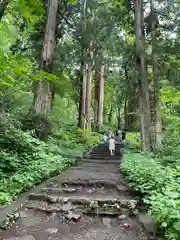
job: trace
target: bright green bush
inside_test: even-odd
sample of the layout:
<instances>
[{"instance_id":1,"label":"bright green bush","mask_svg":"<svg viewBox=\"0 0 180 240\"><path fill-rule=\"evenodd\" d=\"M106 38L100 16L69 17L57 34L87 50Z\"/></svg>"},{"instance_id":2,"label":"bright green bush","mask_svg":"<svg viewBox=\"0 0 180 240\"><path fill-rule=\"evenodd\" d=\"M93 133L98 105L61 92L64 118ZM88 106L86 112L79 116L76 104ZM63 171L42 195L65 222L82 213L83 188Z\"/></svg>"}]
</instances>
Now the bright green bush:
<instances>
[{"instance_id":1,"label":"bright green bush","mask_svg":"<svg viewBox=\"0 0 180 240\"><path fill-rule=\"evenodd\" d=\"M38 160L33 161L32 164L26 167L22 170L18 171L13 175L9 178L7 178L1 179L0 184L0 204L4 204L8 202L13 200L18 194L24 191L45 179L46 179L56 174L58 174L62 172L62 171L76 162L76 158L72 159L65 158L60 155L47 154L43 154L41 153L37 159Z\"/></svg>"},{"instance_id":2,"label":"bright green bush","mask_svg":"<svg viewBox=\"0 0 180 240\"><path fill-rule=\"evenodd\" d=\"M135 152L139 152L140 148L140 138L139 133L128 132L126 136L126 147L132 151Z\"/></svg>"},{"instance_id":3,"label":"bright green bush","mask_svg":"<svg viewBox=\"0 0 180 240\"><path fill-rule=\"evenodd\" d=\"M81 156L83 152L99 142L100 136L96 134L80 130L70 126L62 127L51 136L49 138L47 142L41 141L33 136L34 132L26 132L22 131L20 122L19 124L16 119L14 123L12 119L7 117L1 124L0 133L1 146L0 151L0 204L4 204L14 199L20 193L40 182L44 179L59 173L70 165L74 164L77 156Z\"/></svg>"},{"instance_id":4,"label":"bright green bush","mask_svg":"<svg viewBox=\"0 0 180 240\"><path fill-rule=\"evenodd\" d=\"M123 162L121 168L127 175L130 184L135 190L139 191L145 195L144 201L150 205L150 212L156 221L165 232L165 236L170 240L179 240L180 232L180 174L179 176L180 167L175 168L165 167L158 163L157 159L152 159L144 155L130 153L126 154Z\"/></svg>"},{"instance_id":5,"label":"bright green bush","mask_svg":"<svg viewBox=\"0 0 180 240\"><path fill-rule=\"evenodd\" d=\"M180 165L180 147L179 149L180 143L180 118L178 117L174 118L173 117L172 123L168 125L165 131L162 145L158 152L157 151L157 156L161 159L161 163L165 165L172 165L177 166L175 165Z\"/></svg>"}]
</instances>

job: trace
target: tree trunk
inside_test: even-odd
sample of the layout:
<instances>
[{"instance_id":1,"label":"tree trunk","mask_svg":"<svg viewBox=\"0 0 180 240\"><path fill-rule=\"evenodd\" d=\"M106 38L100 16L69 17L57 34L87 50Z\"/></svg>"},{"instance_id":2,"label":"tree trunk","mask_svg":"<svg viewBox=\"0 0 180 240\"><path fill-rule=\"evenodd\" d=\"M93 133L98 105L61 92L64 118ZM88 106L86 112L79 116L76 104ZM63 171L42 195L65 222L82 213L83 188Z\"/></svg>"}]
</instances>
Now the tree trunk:
<instances>
[{"instance_id":1,"label":"tree trunk","mask_svg":"<svg viewBox=\"0 0 180 240\"><path fill-rule=\"evenodd\" d=\"M141 86L141 94L140 111L141 121L140 119L141 124L142 144L142 150L145 151L150 151L151 148L150 143L150 125L151 127L150 121L151 123L150 114L150 104L149 100L148 83L148 79L147 66L145 54L144 31L144 19L143 4L143 0L134 0L135 16L135 25L136 45L137 56L139 59L140 63L140 67L141 81L140 80Z\"/></svg>"},{"instance_id":2,"label":"tree trunk","mask_svg":"<svg viewBox=\"0 0 180 240\"><path fill-rule=\"evenodd\" d=\"M95 71L95 79L94 94L94 118L95 130L97 130L98 122L98 110L99 94L99 75L98 71Z\"/></svg>"},{"instance_id":3,"label":"tree trunk","mask_svg":"<svg viewBox=\"0 0 180 240\"><path fill-rule=\"evenodd\" d=\"M136 92L137 86L137 80L139 79L131 79L130 81L128 73L127 62L124 67L125 78L126 82L126 92L124 110L124 115L125 129L127 129L130 131L136 131L137 121L137 114L136 116L137 108L137 100Z\"/></svg>"},{"instance_id":4,"label":"tree trunk","mask_svg":"<svg viewBox=\"0 0 180 240\"><path fill-rule=\"evenodd\" d=\"M82 62L81 67L81 81L80 92L80 96L79 113L79 124L78 124L80 128L84 130L85 128L86 130L86 93L87 81L87 77L88 65Z\"/></svg>"},{"instance_id":5,"label":"tree trunk","mask_svg":"<svg viewBox=\"0 0 180 240\"><path fill-rule=\"evenodd\" d=\"M46 115L50 112L51 108L51 98L52 100L51 84L47 78L45 79L43 72L45 71L51 74L52 70L54 56L55 40L56 21L58 5L58 0L49 0L48 7L47 16L47 20L44 38L42 53L42 56L40 68L41 73L40 74L40 79L37 83L36 90L34 96L33 106L32 108L33 112L37 115Z\"/></svg>"},{"instance_id":6,"label":"tree trunk","mask_svg":"<svg viewBox=\"0 0 180 240\"><path fill-rule=\"evenodd\" d=\"M86 50L83 42L82 40L82 47L81 72L81 82L80 91L79 114L79 118L78 125L82 130L86 129L86 104L87 80L88 75L87 77L88 64L86 63L85 62ZM82 26L83 29L82 30L84 34L86 27L86 22L87 6L87 0L84 0L83 3L81 15L81 19L84 24ZM83 36L82 39L83 40Z\"/></svg>"},{"instance_id":7,"label":"tree trunk","mask_svg":"<svg viewBox=\"0 0 180 240\"><path fill-rule=\"evenodd\" d=\"M100 75L99 78L99 91L98 106L98 129L100 129L102 127L103 123L103 119L104 103L104 65L101 65L101 67L99 75Z\"/></svg>"},{"instance_id":8,"label":"tree trunk","mask_svg":"<svg viewBox=\"0 0 180 240\"><path fill-rule=\"evenodd\" d=\"M153 149L159 148L161 144L162 140L162 125L160 109L160 91L159 82L158 63L158 59L156 45L157 41L156 40L156 34L153 21L152 22L152 30L151 34L152 50L152 56L153 74L153 99L152 112L153 110L152 119L152 126L154 135L153 137L154 141L155 141L153 145ZM152 0L150 1L151 7L151 13L155 12L154 11L154 6Z\"/></svg>"},{"instance_id":9,"label":"tree trunk","mask_svg":"<svg viewBox=\"0 0 180 240\"><path fill-rule=\"evenodd\" d=\"M128 117L127 104L127 97L126 95L124 102L124 128L128 130L129 130L128 126L129 128L128 121Z\"/></svg>"},{"instance_id":10,"label":"tree trunk","mask_svg":"<svg viewBox=\"0 0 180 240\"><path fill-rule=\"evenodd\" d=\"M112 118L113 110L112 105L111 103L110 113L109 111L108 118L108 124L110 124L110 126L112 122Z\"/></svg>"},{"instance_id":11,"label":"tree trunk","mask_svg":"<svg viewBox=\"0 0 180 240\"><path fill-rule=\"evenodd\" d=\"M79 94L79 98L78 113L78 127L81 128L82 128L82 124L83 120L82 121L83 117L82 110L83 94L83 85L84 69L84 63L82 60L81 64L80 73L80 79Z\"/></svg>"},{"instance_id":12,"label":"tree trunk","mask_svg":"<svg viewBox=\"0 0 180 240\"><path fill-rule=\"evenodd\" d=\"M56 88L55 84L52 83L51 86L51 111L53 109L55 100Z\"/></svg>"},{"instance_id":13,"label":"tree trunk","mask_svg":"<svg viewBox=\"0 0 180 240\"><path fill-rule=\"evenodd\" d=\"M118 106L117 111L117 129L121 129L121 117L120 106Z\"/></svg>"},{"instance_id":14,"label":"tree trunk","mask_svg":"<svg viewBox=\"0 0 180 240\"><path fill-rule=\"evenodd\" d=\"M10 0L3 0L1 1L0 2L0 20L1 20L8 5L9 1Z\"/></svg>"},{"instance_id":15,"label":"tree trunk","mask_svg":"<svg viewBox=\"0 0 180 240\"><path fill-rule=\"evenodd\" d=\"M87 130L91 130L91 98L92 82L92 77L93 71L92 73L92 68L89 64L88 69L86 88L86 100L85 111L86 121L86 125L85 129Z\"/></svg>"}]
</instances>

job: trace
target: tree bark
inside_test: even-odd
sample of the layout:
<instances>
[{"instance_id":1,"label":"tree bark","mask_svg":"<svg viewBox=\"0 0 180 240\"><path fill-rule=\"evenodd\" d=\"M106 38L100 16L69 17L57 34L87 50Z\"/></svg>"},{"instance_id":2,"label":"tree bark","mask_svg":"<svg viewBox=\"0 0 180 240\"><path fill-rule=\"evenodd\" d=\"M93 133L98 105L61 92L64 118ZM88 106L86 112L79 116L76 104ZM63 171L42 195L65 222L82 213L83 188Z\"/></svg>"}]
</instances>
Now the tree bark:
<instances>
[{"instance_id":1,"label":"tree bark","mask_svg":"<svg viewBox=\"0 0 180 240\"><path fill-rule=\"evenodd\" d=\"M121 110L119 105L117 108L117 129L121 129Z\"/></svg>"},{"instance_id":2,"label":"tree bark","mask_svg":"<svg viewBox=\"0 0 180 240\"><path fill-rule=\"evenodd\" d=\"M87 130L91 130L91 98L92 82L92 76L93 74L91 65L89 65L88 68L87 78L86 89L86 100L85 111L86 121L86 125L85 129Z\"/></svg>"},{"instance_id":3,"label":"tree bark","mask_svg":"<svg viewBox=\"0 0 180 240\"><path fill-rule=\"evenodd\" d=\"M152 50L152 56L153 74L153 93L152 112L152 125L154 136L153 135L154 144L152 145L154 150L160 147L162 140L162 125L160 109L160 89L159 82L158 63L158 58L156 46L156 34L153 21L152 22L152 30L151 34ZM150 1L151 9L151 13L155 12L154 11L154 7L153 2L152 0Z\"/></svg>"},{"instance_id":4,"label":"tree bark","mask_svg":"<svg viewBox=\"0 0 180 240\"><path fill-rule=\"evenodd\" d=\"M88 64L84 64L83 67L82 71L83 77L82 90L81 105L81 129L84 129L82 130L86 129L86 103L87 89L88 73Z\"/></svg>"},{"instance_id":5,"label":"tree bark","mask_svg":"<svg viewBox=\"0 0 180 240\"><path fill-rule=\"evenodd\" d=\"M103 119L104 103L104 66L102 63L101 67L99 75L100 75L99 78L99 91L98 106L98 128L100 131L100 129L103 125Z\"/></svg>"},{"instance_id":6,"label":"tree bark","mask_svg":"<svg viewBox=\"0 0 180 240\"><path fill-rule=\"evenodd\" d=\"M95 130L97 130L98 122L98 110L99 94L99 73L96 69L95 74L95 79L94 94L94 118Z\"/></svg>"},{"instance_id":7,"label":"tree bark","mask_svg":"<svg viewBox=\"0 0 180 240\"><path fill-rule=\"evenodd\" d=\"M44 77L44 72L52 73L52 70L54 57L55 39L56 22L58 5L58 0L49 0L48 4L47 15L47 20L44 38L40 68L40 79L37 83L36 89L34 95L33 107L32 108L33 112L37 115L46 115L50 112L51 108L51 98L52 100L51 84L48 79Z\"/></svg>"},{"instance_id":8,"label":"tree bark","mask_svg":"<svg viewBox=\"0 0 180 240\"><path fill-rule=\"evenodd\" d=\"M112 121L113 108L111 103L111 107L110 110L108 114L108 124L111 125Z\"/></svg>"},{"instance_id":9,"label":"tree bark","mask_svg":"<svg viewBox=\"0 0 180 240\"><path fill-rule=\"evenodd\" d=\"M7 7L9 3L9 0L3 0L1 1L0 2L0 20L1 20Z\"/></svg>"},{"instance_id":10,"label":"tree bark","mask_svg":"<svg viewBox=\"0 0 180 240\"><path fill-rule=\"evenodd\" d=\"M124 103L124 128L128 130L129 130L128 126L129 128L128 121L128 116L127 112L128 114L127 107L127 96L125 96Z\"/></svg>"},{"instance_id":11,"label":"tree bark","mask_svg":"<svg viewBox=\"0 0 180 240\"><path fill-rule=\"evenodd\" d=\"M79 115L78 125L82 130L86 129L86 104L87 80L88 75L87 74L88 69L88 65L85 61L86 51L86 49L82 40L82 47L81 72L81 77L80 82L81 80L80 90ZM83 23L83 28L82 30L84 34L86 27L87 3L87 0L84 0L81 14L81 20ZM83 40L83 36L82 39Z\"/></svg>"},{"instance_id":12,"label":"tree bark","mask_svg":"<svg viewBox=\"0 0 180 240\"><path fill-rule=\"evenodd\" d=\"M150 113L150 107L148 87L148 79L147 66L145 54L145 50L144 29L144 17L143 4L143 0L134 0L135 16L135 29L136 43L136 47L137 57L139 58L140 64L139 63L140 69L141 78L140 85L141 83L140 89L141 87L140 114L141 129L142 141L142 150L145 151L150 151L151 148L150 143L150 128L151 124Z\"/></svg>"}]
</instances>

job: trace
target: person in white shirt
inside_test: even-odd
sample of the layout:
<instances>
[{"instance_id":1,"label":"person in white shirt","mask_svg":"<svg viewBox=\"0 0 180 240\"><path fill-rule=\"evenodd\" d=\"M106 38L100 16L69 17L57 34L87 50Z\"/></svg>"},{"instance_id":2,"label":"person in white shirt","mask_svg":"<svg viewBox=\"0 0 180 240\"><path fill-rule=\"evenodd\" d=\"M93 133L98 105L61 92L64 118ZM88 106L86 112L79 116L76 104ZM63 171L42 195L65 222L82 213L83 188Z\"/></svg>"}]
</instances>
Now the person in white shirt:
<instances>
[{"instance_id":1,"label":"person in white shirt","mask_svg":"<svg viewBox=\"0 0 180 240\"><path fill-rule=\"evenodd\" d=\"M113 136L111 136L111 138L109 140L109 146L110 154L113 155L114 155L115 149L115 140Z\"/></svg>"}]
</instances>

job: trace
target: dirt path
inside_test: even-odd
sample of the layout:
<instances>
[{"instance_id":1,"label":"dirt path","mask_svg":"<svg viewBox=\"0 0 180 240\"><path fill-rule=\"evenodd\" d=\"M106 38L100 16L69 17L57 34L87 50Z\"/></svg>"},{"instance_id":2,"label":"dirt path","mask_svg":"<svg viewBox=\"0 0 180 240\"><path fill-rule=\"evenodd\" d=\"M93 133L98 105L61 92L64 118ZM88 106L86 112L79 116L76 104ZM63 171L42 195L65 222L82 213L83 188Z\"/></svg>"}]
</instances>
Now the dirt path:
<instances>
[{"instance_id":1,"label":"dirt path","mask_svg":"<svg viewBox=\"0 0 180 240\"><path fill-rule=\"evenodd\" d=\"M107 145L101 144L76 167L73 167L58 178L37 192L31 193L28 201L23 209L19 213L19 219L12 225L11 229L1 232L0 236L6 240L95 240L149 240L151 235L146 231L141 222L143 215L138 214L138 199L129 189L123 176L119 171L120 157L117 153L114 157L109 155ZM116 144L116 149L120 148L120 144Z\"/></svg>"}]
</instances>

